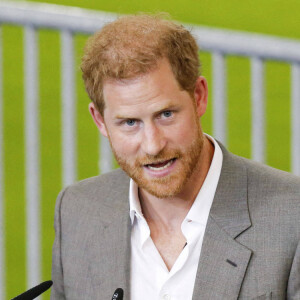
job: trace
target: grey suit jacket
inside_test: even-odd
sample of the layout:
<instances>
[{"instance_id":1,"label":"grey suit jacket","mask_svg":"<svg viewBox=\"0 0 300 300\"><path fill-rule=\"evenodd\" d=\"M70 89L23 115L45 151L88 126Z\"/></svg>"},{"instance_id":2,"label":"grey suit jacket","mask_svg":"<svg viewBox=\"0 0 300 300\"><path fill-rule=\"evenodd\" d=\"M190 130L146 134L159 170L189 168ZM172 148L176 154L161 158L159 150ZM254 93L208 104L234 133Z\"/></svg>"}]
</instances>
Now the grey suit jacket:
<instances>
[{"instance_id":1,"label":"grey suit jacket","mask_svg":"<svg viewBox=\"0 0 300 300\"><path fill-rule=\"evenodd\" d=\"M193 294L193 300L211 299L300 299L300 179L290 174L270 168L231 154L222 148L224 159L220 178L206 228ZM124 299L130 299L130 226L128 193L129 189L129 179L123 171L118 170L111 173L82 181L65 189L58 197L55 216L55 226L56 236L53 248L53 263L52 278L54 282L51 294L51 300L68 299L72 300L95 299L110 300L116 288L120 287L124 289Z\"/></svg>"}]
</instances>

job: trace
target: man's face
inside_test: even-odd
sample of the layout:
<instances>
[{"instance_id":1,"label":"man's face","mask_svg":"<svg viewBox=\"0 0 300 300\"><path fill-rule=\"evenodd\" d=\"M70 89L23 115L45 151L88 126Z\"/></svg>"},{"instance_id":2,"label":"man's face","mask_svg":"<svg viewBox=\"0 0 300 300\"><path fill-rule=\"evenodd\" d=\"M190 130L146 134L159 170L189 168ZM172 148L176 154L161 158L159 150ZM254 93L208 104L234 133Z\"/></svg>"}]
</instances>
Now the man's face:
<instances>
[{"instance_id":1,"label":"man's face","mask_svg":"<svg viewBox=\"0 0 300 300\"><path fill-rule=\"evenodd\" d=\"M114 80L104 82L103 92L105 103L104 118L95 110L93 104L89 105L92 115L102 134L108 137L115 156L121 168L143 189L157 197L162 198L175 196L183 190L186 183L197 167L203 145L203 137L199 122L199 116L205 112L206 102L201 94L203 87L207 89L205 81L203 85L204 78L200 77L196 85L195 94L196 102L188 92L180 89L167 60L162 60L157 69L147 74L131 80L118 81Z\"/></svg>"}]
</instances>

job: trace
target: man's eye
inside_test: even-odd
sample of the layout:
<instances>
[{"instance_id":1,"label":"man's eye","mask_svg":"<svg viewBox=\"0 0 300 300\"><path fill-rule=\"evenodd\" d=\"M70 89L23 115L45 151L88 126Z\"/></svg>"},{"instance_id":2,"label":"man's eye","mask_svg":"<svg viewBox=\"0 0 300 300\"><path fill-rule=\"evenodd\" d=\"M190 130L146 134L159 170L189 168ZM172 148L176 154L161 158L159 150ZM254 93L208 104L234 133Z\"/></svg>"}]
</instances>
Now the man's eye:
<instances>
[{"instance_id":1,"label":"man's eye","mask_svg":"<svg viewBox=\"0 0 300 300\"><path fill-rule=\"evenodd\" d=\"M125 123L127 123L125 124L131 127L135 125L136 124L136 120L130 119L128 121L127 119Z\"/></svg>"},{"instance_id":2,"label":"man's eye","mask_svg":"<svg viewBox=\"0 0 300 300\"><path fill-rule=\"evenodd\" d=\"M173 111L164 111L162 114L163 117L167 118L171 117L173 113L171 112Z\"/></svg>"}]
</instances>

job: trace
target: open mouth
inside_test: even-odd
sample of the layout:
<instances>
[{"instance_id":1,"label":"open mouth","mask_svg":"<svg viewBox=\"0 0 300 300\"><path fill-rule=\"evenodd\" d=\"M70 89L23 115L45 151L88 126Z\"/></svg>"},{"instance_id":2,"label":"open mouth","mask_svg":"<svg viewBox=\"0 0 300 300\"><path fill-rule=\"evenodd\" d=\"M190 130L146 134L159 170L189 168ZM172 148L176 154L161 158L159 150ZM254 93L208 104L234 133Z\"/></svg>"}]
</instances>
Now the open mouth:
<instances>
[{"instance_id":1,"label":"open mouth","mask_svg":"<svg viewBox=\"0 0 300 300\"><path fill-rule=\"evenodd\" d=\"M172 159L164 161L151 164L144 165L151 170L158 171L163 170L167 168L173 164L173 162L177 159L175 158Z\"/></svg>"}]
</instances>

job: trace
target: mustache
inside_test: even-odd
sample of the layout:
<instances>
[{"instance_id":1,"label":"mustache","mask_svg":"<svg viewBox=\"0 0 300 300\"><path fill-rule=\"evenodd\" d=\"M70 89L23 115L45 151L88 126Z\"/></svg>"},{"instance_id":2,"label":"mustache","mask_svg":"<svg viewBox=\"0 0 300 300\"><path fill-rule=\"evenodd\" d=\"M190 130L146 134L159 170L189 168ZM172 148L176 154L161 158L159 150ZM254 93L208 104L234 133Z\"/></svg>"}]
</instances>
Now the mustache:
<instances>
[{"instance_id":1,"label":"mustache","mask_svg":"<svg viewBox=\"0 0 300 300\"><path fill-rule=\"evenodd\" d=\"M163 151L155 155L151 155L147 154L142 157L138 157L136 160L136 164L139 165L144 165L155 164L171 160L180 158L182 155L183 154L179 151L177 150L166 150L164 149Z\"/></svg>"}]
</instances>

